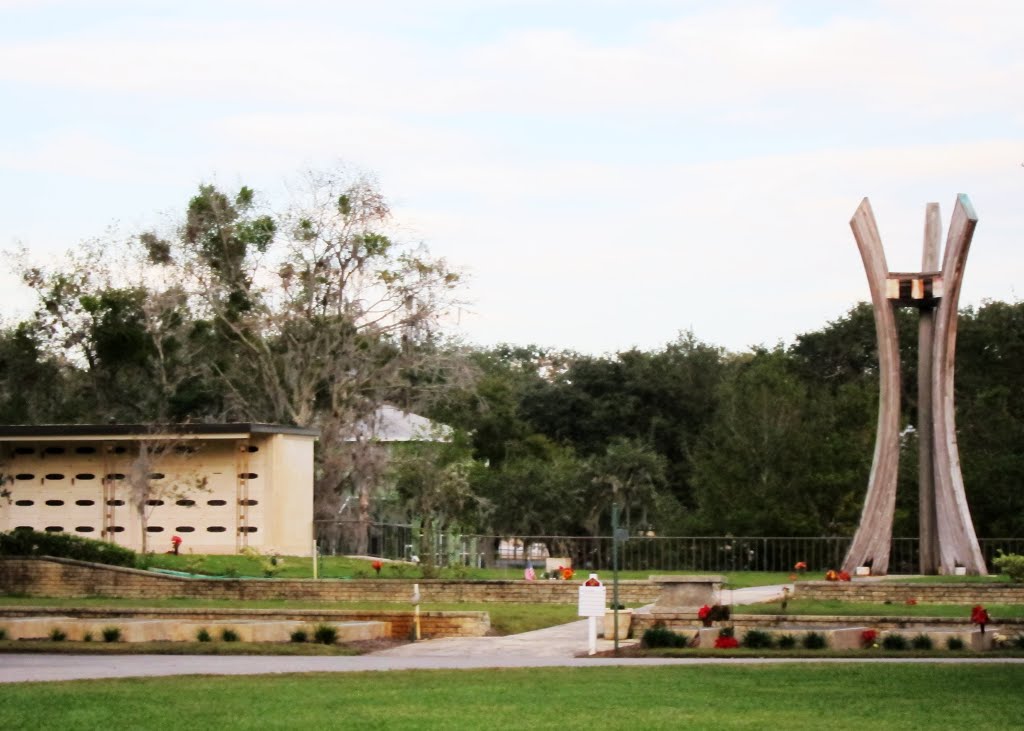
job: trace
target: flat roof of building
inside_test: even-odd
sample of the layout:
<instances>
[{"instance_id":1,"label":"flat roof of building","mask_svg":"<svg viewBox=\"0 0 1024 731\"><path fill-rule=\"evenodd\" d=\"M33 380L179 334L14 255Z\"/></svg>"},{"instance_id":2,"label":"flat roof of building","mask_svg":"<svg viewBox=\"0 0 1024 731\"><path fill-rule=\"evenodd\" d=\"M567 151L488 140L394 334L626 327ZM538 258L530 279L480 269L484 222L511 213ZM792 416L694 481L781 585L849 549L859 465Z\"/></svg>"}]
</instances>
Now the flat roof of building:
<instances>
[{"instance_id":1,"label":"flat roof of building","mask_svg":"<svg viewBox=\"0 0 1024 731\"><path fill-rule=\"evenodd\" d=\"M100 439L125 440L173 438L177 439L200 438L224 439L248 437L255 434L287 434L315 438L319 436L319 429L259 423L212 423L208 424L173 424L165 425L109 424L105 425L89 424L5 425L0 425L0 440L55 440L59 439L70 440Z\"/></svg>"}]
</instances>

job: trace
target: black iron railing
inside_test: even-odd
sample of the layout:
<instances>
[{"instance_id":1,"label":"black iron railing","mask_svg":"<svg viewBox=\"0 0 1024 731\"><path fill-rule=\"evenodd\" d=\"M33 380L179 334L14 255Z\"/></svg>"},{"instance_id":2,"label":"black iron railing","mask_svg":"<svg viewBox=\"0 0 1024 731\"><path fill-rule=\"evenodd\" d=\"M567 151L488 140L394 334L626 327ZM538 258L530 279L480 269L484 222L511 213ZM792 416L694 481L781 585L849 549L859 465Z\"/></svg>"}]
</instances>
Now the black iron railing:
<instances>
[{"instance_id":1,"label":"black iron railing","mask_svg":"<svg viewBox=\"0 0 1024 731\"><path fill-rule=\"evenodd\" d=\"M620 546L619 567L628 571L793 571L798 562L805 562L809 576L840 567L852 539L848 537L797 537L667 536L637 535L628 537ZM612 537L544 536L502 537L441 532L431 540L436 566L522 566L529 560L542 566L547 557L566 557L578 569L610 570L612 563ZM392 559L409 560L425 548L411 525L370 524L363 545L367 554ZM330 523L317 524L322 553L330 554L351 554L356 552L350 523ZM894 538L891 547L890 574L916 573L918 569L918 538ZM988 566L1000 552L1024 554L1024 538L984 538L979 541Z\"/></svg>"}]
</instances>

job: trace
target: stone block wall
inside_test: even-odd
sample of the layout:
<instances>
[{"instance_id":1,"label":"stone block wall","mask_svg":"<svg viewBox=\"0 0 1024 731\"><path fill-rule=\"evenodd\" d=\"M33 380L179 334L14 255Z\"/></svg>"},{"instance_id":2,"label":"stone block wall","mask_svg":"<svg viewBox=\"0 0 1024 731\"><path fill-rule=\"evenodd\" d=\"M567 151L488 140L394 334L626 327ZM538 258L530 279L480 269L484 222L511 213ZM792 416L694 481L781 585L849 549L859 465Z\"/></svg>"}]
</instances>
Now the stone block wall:
<instances>
[{"instance_id":1,"label":"stone block wall","mask_svg":"<svg viewBox=\"0 0 1024 731\"><path fill-rule=\"evenodd\" d=\"M794 593L796 598L812 600L902 604L910 600L925 604L960 604L965 605L988 604L1024 604L1024 584L965 583L933 584L903 583L883 581L855 581L847 582L811 581L796 583Z\"/></svg>"},{"instance_id":2,"label":"stone block wall","mask_svg":"<svg viewBox=\"0 0 1024 731\"><path fill-rule=\"evenodd\" d=\"M0 593L40 597L70 597L167 598L178 597L233 600L258 600L289 599L299 601L338 602L374 601L401 602L410 601L413 581L398 579L199 579L171 576L140 570L87 563L69 559L0 557ZM553 581L495 580L487 581L417 580L423 602L536 603L576 604L580 581ZM647 581L620 581L619 600L626 604L649 603L658 598L658 586Z\"/></svg>"},{"instance_id":3,"label":"stone block wall","mask_svg":"<svg viewBox=\"0 0 1024 731\"><path fill-rule=\"evenodd\" d=\"M881 631L895 630L916 631L932 630L969 631L975 629L967 614L961 618L902 617L895 614L890 616L768 615L734 614L728 622L715 622L714 627L733 626L738 636L750 629L779 632L822 631L838 627L862 626L874 628ZM643 632L659 623L676 632L694 634L703 626L694 612L663 613L634 611L633 616L633 636L640 638ZM1014 635L1024 632L1024 619L1017 618L1007 619L995 618L991 626L993 631L1002 630Z\"/></svg>"},{"instance_id":4,"label":"stone block wall","mask_svg":"<svg viewBox=\"0 0 1024 731\"><path fill-rule=\"evenodd\" d=\"M133 620L172 620L183 623L239 621L297 621L315 625L322 622L337 623L371 621L388 623L390 627L390 638L407 640L411 633L414 619L412 611L370 610L270 609L190 608L176 608L42 607L20 606L16 607L0 607L0 627L5 619L26 618L68 617L86 620L92 619L115 623L116 619ZM489 615L485 612L453 612L423 611L420 615L421 634L425 638L448 637L477 637L486 635L490 629Z\"/></svg>"}]
</instances>

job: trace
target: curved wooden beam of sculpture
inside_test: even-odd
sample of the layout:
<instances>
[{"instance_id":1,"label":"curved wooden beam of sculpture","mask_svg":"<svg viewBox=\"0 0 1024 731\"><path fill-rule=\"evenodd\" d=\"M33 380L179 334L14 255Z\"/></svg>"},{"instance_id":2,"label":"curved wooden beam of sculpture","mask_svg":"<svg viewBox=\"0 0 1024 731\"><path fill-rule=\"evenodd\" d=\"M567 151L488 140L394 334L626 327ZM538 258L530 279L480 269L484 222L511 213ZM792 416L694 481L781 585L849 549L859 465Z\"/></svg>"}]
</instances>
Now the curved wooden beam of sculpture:
<instances>
[{"instance_id":1,"label":"curved wooden beam of sculpture","mask_svg":"<svg viewBox=\"0 0 1024 731\"><path fill-rule=\"evenodd\" d=\"M960 194L957 200L948 234L943 262L943 295L936 314L933 351L934 463L936 494L935 505L941 572L952 574L955 566L964 566L969 574L987 574L987 568L977 540L966 498L957 445L955 421L954 396L955 347L957 331L957 307L967 255L978 219L967 196Z\"/></svg>"},{"instance_id":2,"label":"curved wooden beam of sculpture","mask_svg":"<svg viewBox=\"0 0 1024 731\"><path fill-rule=\"evenodd\" d=\"M899 349L894 312L885 292L888 270L880 237L869 201L865 197L850 222L864 264L872 299L879 354L880 382L879 409L875 448L865 501L860 523L843 564L843 570L852 573L857 566L870 565L872 574L885 575L888 570L897 481L899 449L900 381Z\"/></svg>"},{"instance_id":3,"label":"curved wooden beam of sculpture","mask_svg":"<svg viewBox=\"0 0 1024 731\"><path fill-rule=\"evenodd\" d=\"M915 424L918 433L919 481L919 569L922 574L936 574L939 568L939 555L936 522L934 469L932 387L934 369L932 362L934 346L934 309L929 306L921 306L919 317L918 358L917 418ZM921 272L939 271L942 229L939 203L928 203L926 210Z\"/></svg>"}]
</instances>

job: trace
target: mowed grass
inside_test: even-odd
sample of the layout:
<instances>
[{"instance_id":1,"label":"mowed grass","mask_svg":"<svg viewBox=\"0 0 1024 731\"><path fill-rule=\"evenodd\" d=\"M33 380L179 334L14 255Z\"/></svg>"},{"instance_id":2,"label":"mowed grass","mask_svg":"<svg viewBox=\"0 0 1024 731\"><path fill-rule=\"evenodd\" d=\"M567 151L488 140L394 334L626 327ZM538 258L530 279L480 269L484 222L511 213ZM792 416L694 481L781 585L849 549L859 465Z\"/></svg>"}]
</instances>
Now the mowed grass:
<instances>
[{"instance_id":1,"label":"mowed grass","mask_svg":"<svg viewBox=\"0 0 1024 731\"><path fill-rule=\"evenodd\" d=\"M11 684L0 689L0 728L133 729L199 728L234 729L496 729L786 729L1019 729L1024 708L1024 665L855 664L789 664L791 665L614 667L273 675L234 677L212 676Z\"/></svg>"},{"instance_id":2,"label":"mowed grass","mask_svg":"<svg viewBox=\"0 0 1024 731\"><path fill-rule=\"evenodd\" d=\"M144 559L148 567L166 569L208 576L230 578L235 577L264 578L269 568L275 578L313 578L313 560L308 557L283 556L278 559L276 565L268 565L269 557L256 557L241 555L213 555L184 553L180 555L166 554L150 554ZM322 578L342 578L421 579L423 571L420 567L405 562L385 562L379 574L373 569L371 560L341 556L324 556L319 558L318 575ZM619 571L620 580L646 580L652 575L678 574L697 575L726 575L729 588L736 588L785 583L791 581L787 572L698 572L682 569L678 570L655 570ZM485 568L458 567L437 569L439 579L514 580L523 579L523 567ZM611 582L613 573L609 568L595 571L606 584ZM574 580L584 581L590 573L589 569L577 568ZM538 573L542 572L543 562L539 563Z\"/></svg>"},{"instance_id":3,"label":"mowed grass","mask_svg":"<svg viewBox=\"0 0 1024 731\"><path fill-rule=\"evenodd\" d=\"M736 606L733 611L738 614L783 615L869 616L957 618L969 621L972 607L964 605L938 604L874 603L791 599L784 610L779 602L771 602ZM984 605L992 618L992 623L997 624L999 619L1024 618L1024 605L986 604Z\"/></svg>"}]
</instances>

